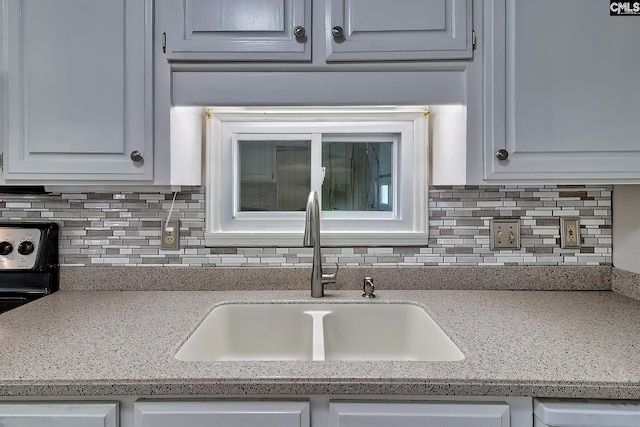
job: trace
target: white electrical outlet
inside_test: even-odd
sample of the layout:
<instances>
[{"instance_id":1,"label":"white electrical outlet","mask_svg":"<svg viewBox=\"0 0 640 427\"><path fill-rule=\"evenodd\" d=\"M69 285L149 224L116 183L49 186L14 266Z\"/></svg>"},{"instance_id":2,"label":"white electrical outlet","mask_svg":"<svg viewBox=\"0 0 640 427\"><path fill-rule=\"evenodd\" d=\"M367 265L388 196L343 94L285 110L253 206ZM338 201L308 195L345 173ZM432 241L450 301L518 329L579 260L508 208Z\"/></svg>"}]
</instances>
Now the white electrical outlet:
<instances>
[{"instance_id":1,"label":"white electrical outlet","mask_svg":"<svg viewBox=\"0 0 640 427\"><path fill-rule=\"evenodd\" d=\"M161 225L162 229L161 234L161 248L164 250L178 250L180 247L179 231L180 227L180 220L173 220L166 223L163 221Z\"/></svg>"},{"instance_id":2,"label":"white electrical outlet","mask_svg":"<svg viewBox=\"0 0 640 427\"><path fill-rule=\"evenodd\" d=\"M580 248L581 241L580 232L579 217L561 217L560 224L561 244L561 248Z\"/></svg>"},{"instance_id":3,"label":"white electrical outlet","mask_svg":"<svg viewBox=\"0 0 640 427\"><path fill-rule=\"evenodd\" d=\"M520 249L520 221L517 219L494 219L490 221L490 250L507 249Z\"/></svg>"}]
</instances>

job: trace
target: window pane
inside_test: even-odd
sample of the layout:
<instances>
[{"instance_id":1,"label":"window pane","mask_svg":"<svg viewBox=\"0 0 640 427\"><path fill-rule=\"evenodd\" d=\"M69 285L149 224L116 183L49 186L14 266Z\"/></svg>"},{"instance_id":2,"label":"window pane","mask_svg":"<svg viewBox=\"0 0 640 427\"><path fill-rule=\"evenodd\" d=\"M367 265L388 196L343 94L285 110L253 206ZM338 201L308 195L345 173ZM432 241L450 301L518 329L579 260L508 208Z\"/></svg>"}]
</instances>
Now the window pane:
<instances>
[{"instance_id":1,"label":"window pane","mask_svg":"<svg viewBox=\"0 0 640 427\"><path fill-rule=\"evenodd\" d=\"M304 210L310 189L311 154L310 141L238 141L240 184L240 211L297 211Z\"/></svg>"},{"instance_id":2,"label":"window pane","mask_svg":"<svg viewBox=\"0 0 640 427\"><path fill-rule=\"evenodd\" d=\"M325 169L325 177L322 188L322 210L353 211L389 211L393 210L392 153L393 141L375 142L365 142L335 141L323 141L322 160Z\"/></svg>"}]
</instances>

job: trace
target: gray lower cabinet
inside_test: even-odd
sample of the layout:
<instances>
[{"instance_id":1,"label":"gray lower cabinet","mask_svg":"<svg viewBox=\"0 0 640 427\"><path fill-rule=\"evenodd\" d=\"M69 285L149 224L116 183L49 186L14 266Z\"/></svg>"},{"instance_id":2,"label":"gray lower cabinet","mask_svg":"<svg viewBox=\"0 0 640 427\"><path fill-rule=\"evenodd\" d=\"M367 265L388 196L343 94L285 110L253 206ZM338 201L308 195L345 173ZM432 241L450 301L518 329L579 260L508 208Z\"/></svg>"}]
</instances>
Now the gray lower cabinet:
<instances>
[{"instance_id":1,"label":"gray lower cabinet","mask_svg":"<svg viewBox=\"0 0 640 427\"><path fill-rule=\"evenodd\" d=\"M157 3L160 24L165 27L162 43L165 57L171 61L312 61L312 44L314 50L325 51L325 61L332 62L403 60L463 59L472 58L472 0L306 0L164 0Z\"/></svg>"},{"instance_id":2,"label":"gray lower cabinet","mask_svg":"<svg viewBox=\"0 0 640 427\"><path fill-rule=\"evenodd\" d=\"M134 421L135 427L208 427L214 426L237 427L310 427L310 406L308 401L176 401L169 400L165 401L139 401L134 404Z\"/></svg>"},{"instance_id":3,"label":"gray lower cabinet","mask_svg":"<svg viewBox=\"0 0 640 427\"><path fill-rule=\"evenodd\" d=\"M510 427L510 422L509 404L478 402L473 403L459 402L368 402L331 402L329 408L329 427L422 427L427 426L450 427L470 426L477 427Z\"/></svg>"},{"instance_id":4,"label":"gray lower cabinet","mask_svg":"<svg viewBox=\"0 0 640 427\"><path fill-rule=\"evenodd\" d=\"M524 180L619 182L640 182L640 119L640 86L636 78L640 63L640 50L633 46L633 41L640 40L640 18L632 16L610 16L608 5L599 0L486 0L484 4L485 30L485 178L489 181L508 181L513 183Z\"/></svg>"},{"instance_id":5,"label":"gray lower cabinet","mask_svg":"<svg viewBox=\"0 0 640 427\"><path fill-rule=\"evenodd\" d=\"M21 402L17 403L1 402L0 407L0 426L5 427L114 427L119 426L118 403L93 403L53 402L49 403L31 402Z\"/></svg>"},{"instance_id":6,"label":"gray lower cabinet","mask_svg":"<svg viewBox=\"0 0 640 427\"><path fill-rule=\"evenodd\" d=\"M5 126L0 130L4 151L3 177L8 181L24 180L44 182L60 181L67 182L153 180L152 31L152 0L120 1L86 0L0 0L0 16L5 25L0 27L0 50L6 49L0 60L6 86L4 120Z\"/></svg>"},{"instance_id":7,"label":"gray lower cabinet","mask_svg":"<svg viewBox=\"0 0 640 427\"><path fill-rule=\"evenodd\" d=\"M207 427L218 425L229 427L310 427L310 403L306 401L186 401L165 400L167 401L139 401L135 403L134 418L135 427ZM328 427L422 427L435 424L439 427L455 427L471 425L475 427L510 427L510 412L508 403L474 402L363 402L338 401L329 403ZM317 408L318 414L323 411Z\"/></svg>"}]
</instances>

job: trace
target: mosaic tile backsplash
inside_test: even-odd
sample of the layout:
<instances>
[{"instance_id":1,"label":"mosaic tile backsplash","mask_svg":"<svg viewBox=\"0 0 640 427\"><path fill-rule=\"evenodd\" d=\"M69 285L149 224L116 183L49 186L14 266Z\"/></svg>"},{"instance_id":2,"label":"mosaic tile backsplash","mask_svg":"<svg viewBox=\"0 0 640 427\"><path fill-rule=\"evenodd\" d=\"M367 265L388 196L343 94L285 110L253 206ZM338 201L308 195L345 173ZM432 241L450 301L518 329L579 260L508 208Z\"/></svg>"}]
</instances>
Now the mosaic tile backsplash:
<instances>
[{"instance_id":1,"label":"mosaic tile backsplash","mask_svg":"<svg viewBox=\"0 0 640 427\"><path fill-rule=\"evenodd\" d=\"M422 247L322 248L326 262L349 266L517 265L612 265L611 206L612 186L448 186L429 188L429 213L430 233L429 242ZM160 247L160 224L169 211L173 194L128 192L27 195L0 194L0 221L54 221L61 225L61 264L67 266L103 265L118 266L182 265L187 266L278 266L305 266L311 263L311 248L204 248L205 192L201 187L185 187L177 195L171 219L181 219L180 251L163 251ZM491 218L519 218L521 222L521 249L490 251L489 224ZM581 249L560 249L560 216L580 216L582 244Z\"/></svg>"}]
</instances>

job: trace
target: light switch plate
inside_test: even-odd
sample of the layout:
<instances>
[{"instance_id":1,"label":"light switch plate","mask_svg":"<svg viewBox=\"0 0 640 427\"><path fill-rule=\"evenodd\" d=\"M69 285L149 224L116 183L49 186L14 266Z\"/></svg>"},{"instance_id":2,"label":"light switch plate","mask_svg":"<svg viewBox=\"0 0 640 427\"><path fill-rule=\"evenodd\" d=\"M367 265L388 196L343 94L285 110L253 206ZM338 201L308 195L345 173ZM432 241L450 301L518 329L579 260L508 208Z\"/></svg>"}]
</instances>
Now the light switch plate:
<instances>
[{"instance_id":1,"label":"light switch plate","mask_svg":"<svg viewBox=\"0 0 640 427\"><path fill-rule=\"evenodd\" d=\"M520 249L520 219L494 219L490 221L490 250L509 249Z\"/></svg>"},{"instance_id":2,"label":"light switch plate","mask_svg":"<svg viewBox=\"0 0 640 427\"><path fill-rule=\"evenodd\" d=\"M581 240L580 234L580 230L579 217L560 217L560 224L561 248L580 248Z\"/></svg>"}]
</instances>

